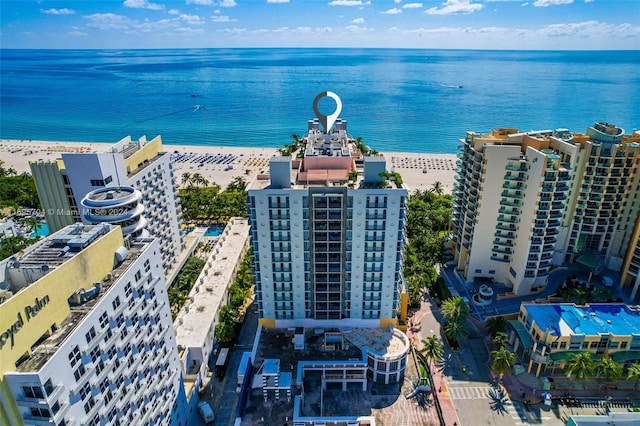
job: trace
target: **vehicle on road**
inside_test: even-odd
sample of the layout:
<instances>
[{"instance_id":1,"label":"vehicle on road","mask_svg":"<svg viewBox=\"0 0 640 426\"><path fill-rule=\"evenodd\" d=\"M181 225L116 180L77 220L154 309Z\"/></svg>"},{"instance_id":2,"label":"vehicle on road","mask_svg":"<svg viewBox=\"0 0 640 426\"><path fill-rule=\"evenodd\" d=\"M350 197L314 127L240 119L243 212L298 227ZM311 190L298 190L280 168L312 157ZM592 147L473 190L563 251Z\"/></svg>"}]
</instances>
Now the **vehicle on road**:
<instances>
[{"instance_id":1,"label":"vehicle on road","mask_svg":"<svg viewBox=\"0 0 640 426\"><path fill-rule=\"evenodd\" d=\"M606 287L612 287L613 285L613 281L610 277L606 276L602 276L601 279L602 284Z\"/></svg>"},{"instance_id":2,"label":"vehicle on road","mask_svg":"<svg viewBox=\"0 0 640 426\"><path fill-rule=\"evenodd\" d=\"M216 360L215 369L215 376L219 378L224 377L229 361L230 357L229 348L221 348Z\"/></svg>"},{"instance_id":3,"label":"vehicle on road","mask_svg":"<svg viewBox=\"0 0 640 426\"><path fill-rule=\"evenodd\" d=\"M215 420L215 416L213 411L211 407L207 401L199 401L197 405L198 411L202 419L205 423L210 423L214 421Z\"/></svg>"}]
</instances>

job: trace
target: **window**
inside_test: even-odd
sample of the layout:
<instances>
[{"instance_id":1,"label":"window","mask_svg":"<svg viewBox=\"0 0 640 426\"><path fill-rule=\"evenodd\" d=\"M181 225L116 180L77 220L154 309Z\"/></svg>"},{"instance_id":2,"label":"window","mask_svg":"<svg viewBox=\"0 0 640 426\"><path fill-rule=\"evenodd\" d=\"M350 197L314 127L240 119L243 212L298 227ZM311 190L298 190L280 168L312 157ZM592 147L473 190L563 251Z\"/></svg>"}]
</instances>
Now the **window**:
<instances>
[{"instance_id":1,"label":"window","mask_svg":"<svg viewBox=\"0 0 640 426\"><path fill-rule=\"evenodd\" d=\"M99 318L99 323L101 328L105 328L107 325L109 321L108 316L106 312L103 312L101 316Z\"/></svg>"},{"instance_id":2,"label":"window","mask_svg":"<svg viewBox=\"0 0 640 426\"><path fill-rule=\"evenodd\" d=\"M86 414L88 414L95 404L95 401L93 397L90 397L86 403L84 405L84 410Z\"/></svg>"},{"instance_id":3,"label":"window","mask_svg":"<svg viewBox=\"0 0 640 426\"><path fill-rule=\"evenodd\" d=\"M84 365L82 364L80 364L78 368L74 372L74 376L77 382L78 381L79 381L81 377L85 374L86 371Z\"/></svg>"},{"instance_id":4,"label":"window","mask_svg":"<svg viewBox=\"0 0 640 426\"><path fill-rule=\"evenodd\" d=\"M114 310L118 308L120 305L121 304L119 296L117 296L112 303L112 306Z\"/></svg>"},{"instance_id":5,"label":"window","mask_svg":"<svg viewBox=\"0 0 640 426\"><path fill-rule=\"evenodd\" d=\"M81 356L78 345L77 347L76 345L68 356L70 363L71 367L73 368L80 361L81 357Z\"/></svg>"},{"instance_id":6,"label":"window","mask_svg":"<svg viewBox=\"0 0 640 426\"><path fill-rule=\"evenodd\" d=\"M29 386L23 386L22 388L24 395L28 398L43 399L44 395L43 391L41 387L33 386L35 387Z\"/></svg>"},{"instance_id":7,"label":"window","mask_svg":"<svg viewBox=\"0 0 640 426\"><path fill-rule=\"evenodd\" d=\"M108 184L108 183L112 182L113 178L112 180L112 176L109 176L104 179L104 184Z\"/></svg>"},{"instance_id":8,"label":"window","mask_svg":"<svg viewBox=\"0 0 640 426\"><path fill-rule=\"evenodd\" d=\"M50 411L46 408L31 407L30 409L32 417L38 417L49 418L52 416L51 415Z\"/></svg>"},{"instance_id":9,"label":"window","mask_svg":"<svg viewBox=\"0 0 640 426\"><path fill-rule=\"evenodd\" d=\"M91 327L89 331L85 334L85 336L87 343L89 343L95 338L96 334L94 327Z\"/></svg>"},{"instance_id":10,"label":"window","mask_svg":"<svg viewBox=\"0 0 640 426\"><path fill-rule=\"evenodd\" d=\"M105 185L105 181L101 179L91 179L90 182L92 187L101 187Z\"/></svg>"},{"instance_id":11,"label":"window","mask_svg":"<svg viewBox=\"0 0 640 426\"><path fill-rule=\"evenodd\" d=\"M138 281L141 279L141 272L138 270L135 275L135 280Z\"/></svg>"},{"instance_id":12,"label":"window","mask_svg":"<svg viewBox=\"0 0 640 426\"><path fill-rule=\"evenodd\" d=\"M89 383L85 383L85 385L81 388L79 393L82 400L84 400L89 396L91 391Z\"/></svg>"}]
</instances>

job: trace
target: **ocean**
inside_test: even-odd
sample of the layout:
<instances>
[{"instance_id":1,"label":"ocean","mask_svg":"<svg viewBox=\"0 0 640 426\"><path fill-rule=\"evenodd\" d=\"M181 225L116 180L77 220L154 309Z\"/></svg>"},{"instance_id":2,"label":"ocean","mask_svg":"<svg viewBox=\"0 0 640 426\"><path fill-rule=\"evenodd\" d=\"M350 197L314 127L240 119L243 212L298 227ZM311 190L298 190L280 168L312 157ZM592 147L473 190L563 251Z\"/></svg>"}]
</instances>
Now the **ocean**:
<instances>
[{"instance_id":1,"label":"ocean","mask_svg":"<svg viewBox=\"0 0 640 426\"><path fill-rule=\"evenodd\" d=\"M466 131L487 132L496 127L515 127L523 131L564 127L580 133L597 121L606 121L624 128L629 133L640 124L640 51L504 51L368 49L177 49L155 50L0 50L0 135L1 139L114 142L125 136L161 135L165 144L279 147L291 141L291 134L304 135L309 119L315 118L311 103L318 92L336 92L342 100L341 118L348 120L348 132L378 151L453 153ZM330 115L335 107L327 97L320 102L320 112Z\"/></svg>"}]
</instances>

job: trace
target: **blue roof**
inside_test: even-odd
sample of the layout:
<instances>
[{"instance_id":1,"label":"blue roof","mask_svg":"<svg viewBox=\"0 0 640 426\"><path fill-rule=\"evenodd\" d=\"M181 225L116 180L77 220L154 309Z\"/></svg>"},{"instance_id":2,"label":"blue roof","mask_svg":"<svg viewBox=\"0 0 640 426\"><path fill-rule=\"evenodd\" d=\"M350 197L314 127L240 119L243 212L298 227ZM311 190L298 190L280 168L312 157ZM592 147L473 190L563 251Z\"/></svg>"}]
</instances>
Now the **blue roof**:
<instances>
[{"instance_id":1,"label":"blue roof","mask_svg":"<svg viewBox=\"0 0 640 426\"><path fill-rule=\"evenodd\" d=\"M623 304L595 304L583 306L577 306L573 304L523 304L526 310L528 319L535 322L542 331L548 328L559 330L561 335L578 334L588 335L611 334L619 336L640 335L640 311Z\"/></svg>"}]
</instances>

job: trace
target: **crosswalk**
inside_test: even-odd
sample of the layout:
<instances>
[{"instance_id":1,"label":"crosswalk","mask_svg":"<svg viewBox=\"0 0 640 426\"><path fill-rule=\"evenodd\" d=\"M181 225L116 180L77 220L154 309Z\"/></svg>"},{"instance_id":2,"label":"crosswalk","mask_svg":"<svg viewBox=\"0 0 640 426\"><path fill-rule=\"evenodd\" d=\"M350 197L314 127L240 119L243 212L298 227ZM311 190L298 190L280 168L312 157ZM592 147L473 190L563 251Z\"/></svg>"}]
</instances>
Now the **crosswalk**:
<instances>
[{"instance_id":1,"label":"crosswalk","mask_svg":"<svg viewBox=\"0 0 640 426\"><path fill-rule=\"evenodd\" d=\"M532 413L526 410L520 402L513 401L506 395L502 393L497 389L488 385L486 386L450 386L448 389L449 395L454 402L464 400L485 400L489 404L499 401L500 409L504 410L505 414L511 417L515 426L528 426L532 424L539 424L541 420L547 420L551 418L545 417L539 419Z\"/></svg>"},{"instance_id":2,"label":"crosswalk","mask_svg":"<svg viewBox=\"0 0 640 426\"><path fill-rule=\"evenodd\" d=\"M478 386L468 387L449 387L449 394L452 399L462 400L477 399L491 399L491 392L495 392L495 390L488 386Z\"/></svg>"}]
</instances>

